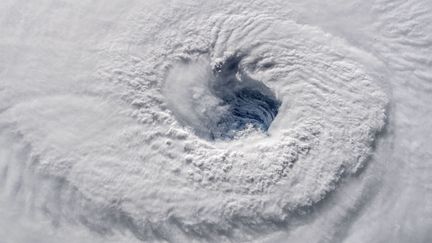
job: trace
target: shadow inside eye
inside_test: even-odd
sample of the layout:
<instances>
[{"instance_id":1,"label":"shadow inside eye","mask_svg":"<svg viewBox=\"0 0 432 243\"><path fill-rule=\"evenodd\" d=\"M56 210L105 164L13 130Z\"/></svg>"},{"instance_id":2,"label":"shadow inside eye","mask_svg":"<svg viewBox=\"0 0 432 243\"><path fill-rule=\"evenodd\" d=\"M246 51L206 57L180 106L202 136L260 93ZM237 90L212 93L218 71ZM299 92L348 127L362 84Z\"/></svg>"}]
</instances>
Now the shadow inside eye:
<instances>
[{"instance_id":1,"label":"shadow inside eye","mask_svg":"<svg viewBox=\"0 0 432 243\"><path fill-rule=\"evenodd\" d=\"M268 130L273 120L277 115L281 102L277 100L273 92L261 82L255 80L242 73L242 80L238 80L237 73L239 69L239 64L241 60L239 57L233 57L218 66L217 72L214 72L215 76L211 86L211 92L222 101L222 105L228 107L227 111L216 121L210 123L209 131L212 139L229 139L234 137L237 132L243 130L250 125L264 132Z\"/></svg>"},{"instance_id":2,"label":"shadow inside eye","mask_svg":"<svg viewBox=\"0 0 432 243\"><path fill-rule=\"evenodd\" d=\"M261 66L265 69L268 69L273 67L276 65L274 63L268 62L266 63L265 63Z\"/></svg>"}]
</instances>

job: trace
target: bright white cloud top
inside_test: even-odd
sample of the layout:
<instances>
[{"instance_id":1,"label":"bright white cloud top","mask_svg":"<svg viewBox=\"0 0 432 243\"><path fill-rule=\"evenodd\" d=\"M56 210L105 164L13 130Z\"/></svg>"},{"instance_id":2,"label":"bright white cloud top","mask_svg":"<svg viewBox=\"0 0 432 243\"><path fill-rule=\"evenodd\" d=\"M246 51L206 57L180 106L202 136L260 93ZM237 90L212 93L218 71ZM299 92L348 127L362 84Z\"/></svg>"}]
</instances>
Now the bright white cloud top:
<instances>
[{"instance_id":1,"label":"bright white cloud top","mask_svg":"<svg viewBox=\"0 0 432 243\"><path fill-rule=\"evenodd\" d=\"M432 86L432 4L423 0L362 2L358 1L255 1L246 3L183 1L3 1L0 8L0 242L203 242L207 241L226 242L432 242L432 191L431 116Z\"/></svg>"}]
</instances>

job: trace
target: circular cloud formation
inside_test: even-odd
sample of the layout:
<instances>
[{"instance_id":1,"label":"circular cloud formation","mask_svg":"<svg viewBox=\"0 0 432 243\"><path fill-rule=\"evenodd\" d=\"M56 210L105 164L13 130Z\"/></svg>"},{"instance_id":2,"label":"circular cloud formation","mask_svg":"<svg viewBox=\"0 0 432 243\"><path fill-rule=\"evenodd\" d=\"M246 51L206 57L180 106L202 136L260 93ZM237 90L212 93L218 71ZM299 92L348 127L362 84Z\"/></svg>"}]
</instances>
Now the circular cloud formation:
<instances>
[{"instance_id":1,"label":"circular cloud formation","mask_svg":"<svg viewBox=\"0 0 432 243\"><path fill-rule=\"evenodd\" d=\"M127 23L130 29L117 35L120 40L114 43L107 43L111 48L100 56L107 61L99 66L98 79L111 82L104 89L108 97L118 97L128 105L116 106L109 102L100 104L97 98L82 99L53 97L9 110L6 115L32 145L32 153L39 160L34 167L46 174L58 178L68 185L60 187L62 197L79 201L80 212L88 225L99 230L108 221L125 225L141 238L161 237L166 239L183 234L207 237L244 237L252 232L271 229L287 221L292 213L318 202L332 191L342 176L357 172L364 164L370 154L376 135L384 127L386 95L357 60L362 53L343 40L333 36L316 27L296 23L285 16L264 11L244 13L234 5L232 9L214 9L213 13L191 8L173 10L168 8L151 16L153 25L139 22L151 13L132 15ZM35 124L25 118L30 110L42 110L49 103L49 112L33 113L33 118L39 121L58 121L54 124L45 123ZM63 114L66 106L68 111L79 110L76 114ZM56 137L55 147L48 142ZM97 132L101 127L110 132ZM99 217L89 212L95 209ZM93 119L80 119L81 115ZM57 142L58 137L68 138ZM129 49L132 42L135 48Z\"/></svg>"},{"instance_id":2,"label":"circular cloud formation","mask_svg":"<svg viewBox=\"0 0 432 243\"><path fill-rule=\"evenodd\" d=\"M123 75L128 75L129 69L142 70L140 81L136 82L128 94L138 106L135 116L148 128L146 143L149 148L143 166L147 173L138 179L146 190L139 195L148 200L130 199L135 208L130 212L159 226L167 232L173 223L183 231L204 236L224 232L229 236L234 228L247 229L274 226L287 220L292 212L321 200L335 185L341 176L354 173L365 163L371 151L376 134L383 128L385 117L386 96L380 88L354 59L360 53L342 40L332 36L315 27L303 25L267 14L217 14L176 21L173 26L156 32L161 40L170 40L151 48L152 64L143 59L124 60Z\"/></svg>"}]
</instances>

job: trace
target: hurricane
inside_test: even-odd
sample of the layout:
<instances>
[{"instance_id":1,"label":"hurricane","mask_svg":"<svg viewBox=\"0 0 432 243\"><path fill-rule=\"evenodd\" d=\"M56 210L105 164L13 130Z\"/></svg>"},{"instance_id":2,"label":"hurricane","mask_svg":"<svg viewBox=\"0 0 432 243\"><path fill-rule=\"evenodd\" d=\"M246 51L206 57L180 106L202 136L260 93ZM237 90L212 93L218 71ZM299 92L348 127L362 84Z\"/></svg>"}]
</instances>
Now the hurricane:
<instances>
[{"instance_id":1,"label":"hurricane","mask_svg":"<svg viewBox=\"0 0 432 243\"><path fill-rule=\"evenodd\" d=\"M322 1L315 0L263 1L139 1L5 0L0 6L0 242L10 243L47 242L302 242L330 243L397 242L424 243L432 241L432 154L431 149L432 55L432 3L426 0Z\"/></svg>"}]
</instances>

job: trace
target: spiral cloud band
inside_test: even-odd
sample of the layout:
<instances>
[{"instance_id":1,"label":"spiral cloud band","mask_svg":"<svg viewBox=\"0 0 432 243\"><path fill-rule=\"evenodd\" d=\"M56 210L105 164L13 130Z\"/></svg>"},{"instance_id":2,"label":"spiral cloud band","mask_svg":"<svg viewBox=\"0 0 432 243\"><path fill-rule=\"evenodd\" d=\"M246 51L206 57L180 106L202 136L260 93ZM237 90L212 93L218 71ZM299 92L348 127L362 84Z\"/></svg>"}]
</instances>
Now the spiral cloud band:
<instances>
[{"instance_id":1,"label":"spiral cloud band","mask_svg":"<svg viewBox=\"0 0 432 243\"><path fill-rule=\"evenodd\" d=\"M138 241L198 242L205 241L250 241L263 236L297 227L294 222L305 225L305 216L315 218L313 211L326 207L324 201L339 197L348 180L368 171L368 166L388 125L392 94L387 84L391 71L404 64L400 62L385 63L377 52L368 51L352 39L346 39L328 23L318 25L301 16L300 2L290 8L259 1L251 3L192 3L174 1L169 5L159 2L140 4L130 1L134 8L114 4L110 7L99 4L94 15L81 20L90 27L80 30L64 30L63 36L71 41L60 41L59 36L48 28L35 30L32 38L54 45L57 51L53 52L37 43L29 44L28 53L18 57L15 70L12 64L2 73L0 118L1 158L0 165L3 205L10 205L11 200L29 211L40 210L56 227L71 224L101 235L116 235L120 231ZM349 197L356 198L355 190L346 190ZM327 238L341 239L345 238L335 233ZM123 9L126 15L117 14L115 9ZM357 190L370 195L364 187ZM80 40L79 35L86 35L88 39ZM99 16L110 16L111 21Z\"/></svg>"}]
</instances>

